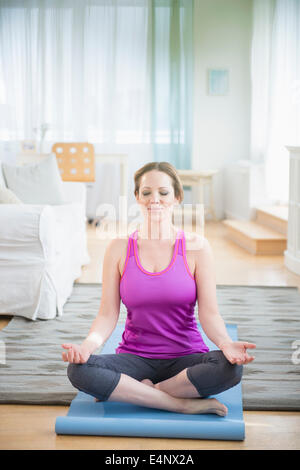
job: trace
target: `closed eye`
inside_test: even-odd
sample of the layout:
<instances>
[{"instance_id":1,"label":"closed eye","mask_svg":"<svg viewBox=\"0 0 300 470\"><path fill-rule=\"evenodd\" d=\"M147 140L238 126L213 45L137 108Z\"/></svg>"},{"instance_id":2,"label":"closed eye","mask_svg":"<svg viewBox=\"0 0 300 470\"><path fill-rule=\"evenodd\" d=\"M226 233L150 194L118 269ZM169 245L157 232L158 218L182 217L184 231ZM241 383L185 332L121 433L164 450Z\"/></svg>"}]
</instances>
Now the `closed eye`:
<instances>
[{"instance_id":1,"label":"closed eye","mask_svg":"<svg viewBox=\"0 0 300 470\"><path fill-rule=\"evenodd\" d=\"M164 196L168 195L168 191L167 193L160 193L160 195ZM146 192L148 193L141 193L145 196L146 196L150 194L150 192Z\"/></svg>"}]
</instances>

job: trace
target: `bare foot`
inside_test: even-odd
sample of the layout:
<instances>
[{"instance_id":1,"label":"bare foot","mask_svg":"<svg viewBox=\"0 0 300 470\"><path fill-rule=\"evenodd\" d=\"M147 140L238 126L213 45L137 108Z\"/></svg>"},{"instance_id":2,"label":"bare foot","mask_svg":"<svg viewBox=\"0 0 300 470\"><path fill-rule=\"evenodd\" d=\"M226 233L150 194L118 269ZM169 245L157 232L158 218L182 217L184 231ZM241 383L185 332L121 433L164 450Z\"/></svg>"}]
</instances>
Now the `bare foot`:
<instances>
[{"instance_id":1,"label":"bare foot","mask_svg":"<svg viewBox=\"0 0 300 470\"><path fill-rule=\"evenodd\" d=\"M183 413L190 414L203 414L210 413L225 417L228 411L227 407L214 398L209 399L199 398L195 398L197 399L191 398L193 399L183 399Z\"/></svg>"},{"instance_id":2,"label":"bare foot","mask_svg":"<svg viewBox=\"0 0 300 470\"><path fill-rule=\"evenodd\" d=\"M216 414L223 417L227 414L228 410L227 407L214 398L208 399L210 398L181 398L180 400L182 404L182 407L179 412L186 414ZM140 382L151 387L156 388L155 384L149 379L144 379ZM96 398L94 400L98 402L102 401Z\"/></svg>"}]
</instances>

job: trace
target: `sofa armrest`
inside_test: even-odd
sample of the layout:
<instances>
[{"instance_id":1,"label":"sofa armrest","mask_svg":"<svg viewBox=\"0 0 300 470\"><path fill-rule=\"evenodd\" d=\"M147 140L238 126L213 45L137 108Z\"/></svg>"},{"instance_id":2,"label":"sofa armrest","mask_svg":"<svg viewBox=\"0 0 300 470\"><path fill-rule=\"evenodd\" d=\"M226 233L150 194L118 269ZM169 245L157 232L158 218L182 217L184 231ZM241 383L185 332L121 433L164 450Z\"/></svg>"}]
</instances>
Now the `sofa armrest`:
<instances>
[{"instance_id":1,"label":"sofa armrest","mask_svg":"<svg viewBox=\"0 0 300 470\"><path fill-rule=\"evenodd\" d=\"M82 204L68 204L52 206L48 205L0 204L0 314L8 314L19 315L33 320L54 318L57 312L61 316L63 306L66 300L71 294L74 281L80 276L81 266L89 261L86 243L86 236L84 216L84 209Z\"/></svg>"},{"instance_id":2,"label":"sofa armrest","mask_svg":"<svg viewBox=\"0 0 300 470\"><path fill-rule=\"evenodd\" d=\"M33 320L37 318L41 297L41 291L48 277L48 270L55 254L55 218L50 205L0 204L0 313L19 315ZM48 296L48 308L53 318L56 313L56 296L54 287L51 287L53 294Z\"/></svg>"},{"instance_id":3,"label":"sofa armrest","mask_svg":"<svg viewBox=\"0 0 300 470\"><path fill-rule=\"evenodd\" d=\"M0 204L0 249L8 248L15 245L26 243L32 244L34 241L39 242L39 235L40 219L41 215L47 206L42 205L12 204Z\"/></svg>"},{"instance_id":4,"label":"sofa armrest","mask_svg":"<svg viewBox=\"0 0 300 470\"><path fill-rule=\"evenodd\" d=\"M54 258L57 248L55 212L53 210L53 206L48 205L6 204L0 204L0 258L2 265L1 275L5 277L5 271L19 267L25 267L25 271L31 268L36 272L45 268L45 263Z\"/></svg>"}]
</instances>

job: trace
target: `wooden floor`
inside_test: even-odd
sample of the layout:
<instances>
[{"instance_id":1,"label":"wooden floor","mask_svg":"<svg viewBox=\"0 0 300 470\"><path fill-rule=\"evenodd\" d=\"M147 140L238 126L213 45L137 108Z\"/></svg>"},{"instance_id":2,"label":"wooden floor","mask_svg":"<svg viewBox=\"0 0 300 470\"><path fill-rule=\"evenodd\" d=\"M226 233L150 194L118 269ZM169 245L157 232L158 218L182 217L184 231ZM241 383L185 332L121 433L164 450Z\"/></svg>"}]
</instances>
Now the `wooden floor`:
<instances>
[{"instance_id":1,"label":"wooden floor","mask_svg":"<svg viewBox=\"0 0 300 470\"><path fill-rule=\"evenodd\" d=\"M245 411L244 414L246 439L242 442L203 440L114 437L74 436L57 436L54 431L56 417L67 415L68 406L10 405L0 405L0 449L90 449L119 450L123 449L136 450L157 450L168 449L172 450L219 449L277 449L300 449L300 412L267 412ZM224 226L220 223L206 221L205 234L212 246L215 258L215 268L217 284L230 285L250 285L295 286L300 290L300 277L285 269L283 256L253 256L226 239ZM81 276L76 282L101 282L103 254L108 241L99 240L94 228L88 227L88 246L91 259L90 265L84 268ZM2 317L0 321L0 329L6 326L11 317Z\"/></svg>"}]
</instances>

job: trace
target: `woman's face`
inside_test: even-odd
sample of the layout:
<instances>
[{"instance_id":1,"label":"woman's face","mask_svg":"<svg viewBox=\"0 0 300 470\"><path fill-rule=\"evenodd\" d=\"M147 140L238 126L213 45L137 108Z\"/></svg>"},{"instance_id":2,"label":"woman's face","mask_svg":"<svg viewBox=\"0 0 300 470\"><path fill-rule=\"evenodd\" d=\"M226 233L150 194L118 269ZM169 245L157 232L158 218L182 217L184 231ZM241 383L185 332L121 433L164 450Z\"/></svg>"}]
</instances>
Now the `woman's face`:
<instances>
[{"instance_id":1,"label":"woman's face","mask_svg":"<svg viewBox=\"0 0 300 470\"><path fill-rule=\"evenodd\" d=\"M163 171L153 170L144 174L141 178L140 183L139 193L137 200L141 207L142 212L145 218L151 218L152 221L156 220L159 221L171 215L175 204L178 204L178 200L175 196L171 177Z\"/></svg>"}]
</instances>

